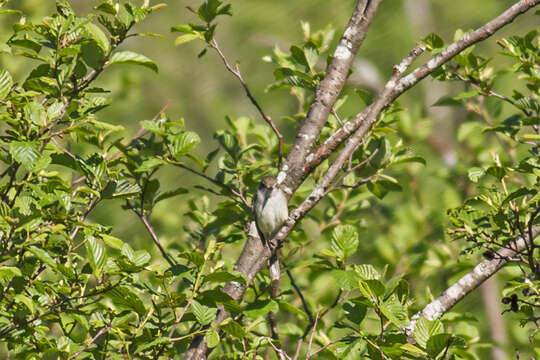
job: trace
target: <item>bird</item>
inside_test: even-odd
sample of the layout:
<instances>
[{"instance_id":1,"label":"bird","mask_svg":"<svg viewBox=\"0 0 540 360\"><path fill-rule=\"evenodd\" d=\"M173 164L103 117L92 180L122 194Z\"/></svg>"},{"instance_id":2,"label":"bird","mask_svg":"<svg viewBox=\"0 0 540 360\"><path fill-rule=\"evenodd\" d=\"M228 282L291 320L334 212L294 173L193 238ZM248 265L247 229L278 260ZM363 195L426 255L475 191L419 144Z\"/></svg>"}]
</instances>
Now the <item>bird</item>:
<instances>
[{"instance_id":1,"label":"bird","mask_svg":"<svg viewBox=\"0 0 540 360\"><path fill-rule=\"evenodd\" d=\"M284 192L280 189L274 176L264 176L260 183L254 200L254 204L253 208L258 231L263 241L271 252L271 256L269 260L269 271L271 280L273 285L272 295L274 298L279 290L280 269L276 244L269 244L288 217L287 199Z\"/></svg>"},{"instance_id":2,"label":"bird","mask_svg":"<svg viewBox=\"0 0 540 360\"><path fill-rule=\"evenodd\" d=\"M259 185L254 202L254 214L257 227L264 241L268 246L268 242L272 239L288 217L287 199L284 192L278 186L276 178L273 176L268 175L263 177Z\"/></svg>"}]
</instances>

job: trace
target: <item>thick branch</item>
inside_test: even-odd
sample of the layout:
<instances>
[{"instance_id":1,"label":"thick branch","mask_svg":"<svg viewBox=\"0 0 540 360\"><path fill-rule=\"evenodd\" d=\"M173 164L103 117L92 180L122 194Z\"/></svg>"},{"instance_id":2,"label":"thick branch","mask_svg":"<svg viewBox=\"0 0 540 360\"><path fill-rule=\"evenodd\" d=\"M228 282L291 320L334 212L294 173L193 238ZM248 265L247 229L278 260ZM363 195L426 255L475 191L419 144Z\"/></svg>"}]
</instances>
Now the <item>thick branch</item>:
<instances>
[{"instance_id":1,"label":"thick branch","mask_svg":"<svg viewBox=\"0 0 540 360\"><path fill-rule=\"evenodd\" d=\"M469 34L466 34L462 39L451 44L443 51L439 54L431 59L424 65L416 69L408 75L393 83L389 81L385 86L393 88L392 92L387 93L385 97L378 97L383 103L383 108L388 106L397 98L407 90L415 85L430 74L439 67L467 48L485 39L494 34L497 30L510 23L518 16L540 3L540 0L521 0L488 23ZM310 173L310 171L331 155L336 148L349 138L349 136L362 126L365 133L371 126L366 120L374 105L373 103L352 119L348 121L337 131L333 134L317 149L305 157L305 161L300 176L302 180ZM368 118L368 122L374 120ZM406 57L402 64L408 59Z\"/></svg>"},{"instance_id":2,"label":"thick branch","mask_svg":"<svg viewBox=\"0 0 540 360\"><path fill-rule=\"evenodd\" d=\"M365 38L369 26L379 5L382 0L359 0L337 47L334 52L332 60L326 70L326 76L317 86L314 99L309 110L306 118L297 132L295 141L288 155L286 162L282 169L287 175L283 188L290 196L304 179L302 169L306 156L312 151L313 145L317 140L324 125L344 85L349 70L359 48Z\"/></svg>"},{"instance_id":3,"label":"thick branch","mask_svg":"<svg viewBox=\"0 0 540 360\"><path fill-rule=\"evenodd\" d=\"M403 329L406 334L411 337L417 320L422 316L429 320L434 320L439 318L461 300L499 270L506 264L516 255L526 249L526 244L530 239L519 236L505 247L495 252L492 260L485 260L478 264L468 273L447 289L437 298L427 305L419 312L413 316L409 325ZM533 238L536 238L540 233L540 227L535 227L532 232Z\"/></svg>"}]
</instances>

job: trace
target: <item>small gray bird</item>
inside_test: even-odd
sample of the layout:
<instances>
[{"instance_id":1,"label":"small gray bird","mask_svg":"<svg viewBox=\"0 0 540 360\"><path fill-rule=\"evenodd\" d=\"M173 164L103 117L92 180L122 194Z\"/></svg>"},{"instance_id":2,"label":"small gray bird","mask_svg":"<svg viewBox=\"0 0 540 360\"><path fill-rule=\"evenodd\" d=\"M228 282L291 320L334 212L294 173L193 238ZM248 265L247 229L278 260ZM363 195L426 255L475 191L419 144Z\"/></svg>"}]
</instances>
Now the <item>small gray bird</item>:
<instances>
[{"instance_id":1,"label":"small gray bird","mask_svg":"<svg viewBox=\"0 0 540 360\"><path fill-rule=\"evenodd\" d=\"M272 292L274 298L279 290L280 270L278 256L278 250L273 248L269 242L274 236L288 217L287 199L283 191L278 187L276 178L272 176L264 176L259 185L254 202L254 207L255 218L258 230L265 244L273 253L269 261L269 270L274 289Z\"/></svg>"},{"instance_id":2,"label":"small gray bird","mask_svg":"<svg viewBox=\"0 0 540 360\"><path fill-rule=\"evenodd\" d=\"M254 203L254 209L255 217L258 229L264 239L265 243L271 239L279 229L288 217L287 199L284 193L277 185L276 177L270 176L266 176L261 179Z\"/></svg>"}]
</instances>

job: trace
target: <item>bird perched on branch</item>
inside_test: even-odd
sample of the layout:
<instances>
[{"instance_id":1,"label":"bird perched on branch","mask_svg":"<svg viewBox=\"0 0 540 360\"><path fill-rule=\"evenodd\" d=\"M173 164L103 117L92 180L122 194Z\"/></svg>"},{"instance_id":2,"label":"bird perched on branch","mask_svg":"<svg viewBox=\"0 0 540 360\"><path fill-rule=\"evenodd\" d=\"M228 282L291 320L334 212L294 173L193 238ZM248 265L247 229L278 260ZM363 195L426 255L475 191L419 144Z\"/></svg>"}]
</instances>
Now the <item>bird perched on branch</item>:
<instances>
[{"instance_id":1,"label":"bird perched on branch","mask_svg":"<svg viewBox=\"0 0 540 360\"><path fill-rule=\"evenodd\" d=\"M254 210L255 218L258 230L263 240L273 253L270 263L270 274L272 281L279 281L279 263L276 254L275 244L268 243L272 239L288 217L287 199L284 193L278 186L276 178L272 176L264 176L259 185L254 202Z\"/></svg>"}]
</instances>

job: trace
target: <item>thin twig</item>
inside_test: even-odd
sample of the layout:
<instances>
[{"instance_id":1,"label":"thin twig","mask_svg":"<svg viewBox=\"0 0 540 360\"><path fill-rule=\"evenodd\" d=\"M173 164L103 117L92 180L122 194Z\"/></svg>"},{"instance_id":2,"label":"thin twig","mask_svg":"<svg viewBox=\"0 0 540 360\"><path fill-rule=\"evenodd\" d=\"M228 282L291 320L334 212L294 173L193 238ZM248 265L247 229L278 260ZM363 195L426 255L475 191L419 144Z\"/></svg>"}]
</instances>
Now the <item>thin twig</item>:
<instances>
[{"instance_id":1,"label":"thin twig","mask_svg":"<svg viewBox=\"0 0 540 360\"><path fill-rule=\"evenodd\" d=\"M160 251L162 255L168 263L172 266L177 265L169 256L164 249L160 243L155 231L144 213L139 213L135 207L131 202L127 201L126 202L128 206L140 219L144 225L151 237L153 241Z\"/></svg>"},{"instance_id":2,"label":"thin twig","mask_svg":"<svg viewBox=\"0 0 540 360\"><path fill-rule=\"evenodd\" d=\"M174 324L169 333L168 337L171 338L175 330L177 325L181 320L185 314L187 310L188 310L192 303L192 299L190 299L184 307L179 315L176 319Z\"/></svg>"},{"instance_id":3,"label":"thin twig","mask_svg":"<svg viewBox=\"0 0 540 360\"><path fill-rule=\"evenodd\" d=\"M291 360L291 359L282 349L278 348L273 344L272 339L268 339L268 341L269 343L279 356L281 360L288 359L286 360Z\"/></svg>"},{"instance_id":4,"label":"thin twig","mask_svg":"<svg viewBox=\"0 0 540 360\"><path fill-rule=\"evenodd\" d=\"M238 191L231 187L203 173L191 168L183 163L177 162L171 159L165 159L168 163L174 165L190 172L200 177L201 177L217 186L224 189L228 191L234 195L239 199L240 199L241 203L249 209L251 209L251 205L241 191ZM216 195L221 195L223 194L216 193Z\"/></svg>"},{"instance_id":5,"label":"thin twig","mask_svg":"<svg viewBox=\"0 0 540 360\"><path fill-rule=\"evenodd\" d=\"M109 327L105 327L101 329L100 330L89 342L84 345L82 349L81 349L76 353L68 358L68 360L72 360L76 358L81 354L101 336L106 333L110 331L111 328Z\"/></svg>"},{"instance_id":6,"label":"thin twig","mask_svg":"<svg viewBox=\"0 0 540 360\"><path fill-rule=\"evenodd\" d=\"M271 128L275 134L278 138L279 144L279 149L278 168L281 168L281 166L283 155L283 137L282 135L272 120L263 110L252 94L239 69L238 64L233 68L221 50L216 40L213 38L209 44L218 54L228 71L234 75L238 79L245 91L247 96L251 102L256 108L262 117L267 123Z\"/></svg>"},{"instance_id":7,"label":"thin twig","mask_svg":"<svg viewBox=\"0 0 540 360\"><path fill-rule=\"evenodd\" d=\"M320 309L318 309L314 322L314 323L310 337L308 344L308 346L306 352L306 360L310 359L311 356L310 353L313 340L316 329L317 323L319 319L320 311Z\"/></svg>"},{"instance_id":8,"label":"thin twig","mask_svg":"<svg viewBox=\"0 0 540 360\"><path fill-rule=\"evenodd\" d=\"M312 313L301 291L297 285L293 276L289 269L286 269L286 273L288 276L291 284L301 300L303 308L307 315L309 320L309 323L313 325L314 321Z\"/></svg>"},{"instance_id":9,"label":"thin twig","mask_svg":"<svg viewBox=\"0 0 540 360\"><path fill-rule=\"evenodd\" d=\"M325 349L329 346L339 342L347 338L349 336L344 336L344 337L331 341L327 344L321 347L309 355L312 356L313 356L317 354Z\"/></svg>"}]
</instances>

